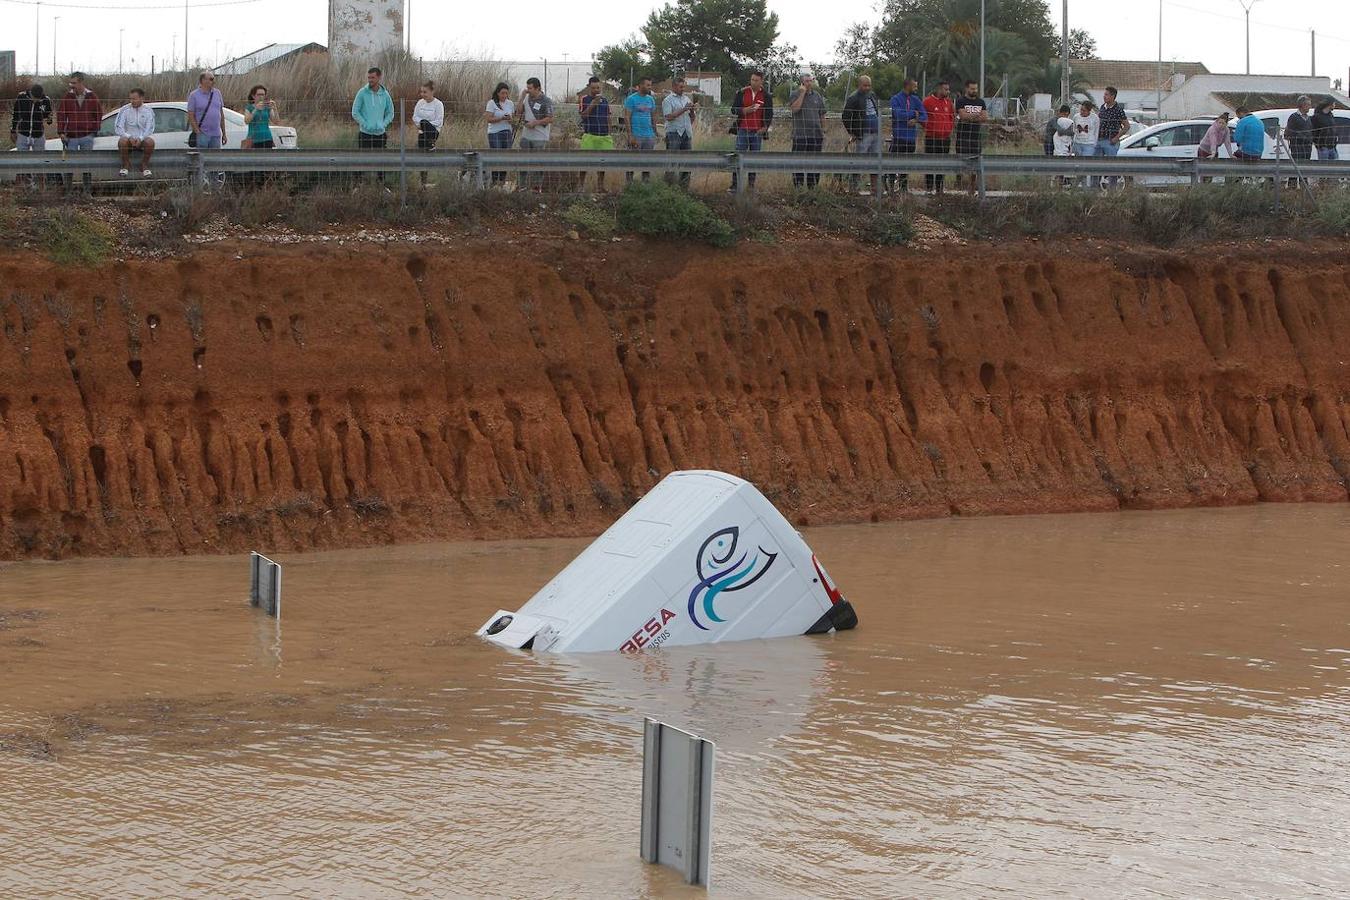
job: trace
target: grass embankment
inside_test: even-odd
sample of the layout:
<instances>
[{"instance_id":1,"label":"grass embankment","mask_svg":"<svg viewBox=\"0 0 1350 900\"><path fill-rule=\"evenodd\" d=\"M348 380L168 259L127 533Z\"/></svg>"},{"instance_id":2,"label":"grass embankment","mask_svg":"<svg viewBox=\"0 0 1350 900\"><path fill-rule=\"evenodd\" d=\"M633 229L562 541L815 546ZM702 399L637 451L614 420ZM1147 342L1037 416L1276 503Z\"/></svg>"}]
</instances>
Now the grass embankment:
<instances>
[{"instance_id":1,"label":"grass embankment","mask_svg":"<svg viewBox=\"0 0 1350 900\"><path fill-rule=\"evenodd\" d=\"M264 236L271 229L307 234L386 226L454 233L525 226L532 232L604 240L623 233L727 247L746 240L769 242L810 233L886 245L909 244L918 225L939 227L938 241L957 237L969 240L1087 237L1180 248L1225 240L1342 238L1350 236L1350 188L1320 188L1315 202L1288 190L1277 214L1269 185L1203 185L1161 195L1133 189L1110 192L1043 190L980 201L960 194L937 198L911 196L876 207L874 200L829 190L762 192L747 196L697 195L657 180L608 193L477 190L458 180L445 179L424 189L411 188L404 203L397 191L373 181L295 189L277 183L206 193L182 189L110 200L57 199L14 191L0 201L0 245L38 249L64 265L94 265L118 252L161 252L182 249L185 237L201 237L230 224Z\"/></svg>"}]
</instances>

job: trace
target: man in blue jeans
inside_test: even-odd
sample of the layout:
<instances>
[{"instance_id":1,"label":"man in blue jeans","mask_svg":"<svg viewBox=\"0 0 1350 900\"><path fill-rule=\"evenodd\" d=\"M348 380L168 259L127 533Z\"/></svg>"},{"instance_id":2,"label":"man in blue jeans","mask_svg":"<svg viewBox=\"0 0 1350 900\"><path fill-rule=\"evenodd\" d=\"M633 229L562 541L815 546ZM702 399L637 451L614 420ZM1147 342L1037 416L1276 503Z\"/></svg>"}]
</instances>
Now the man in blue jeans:
<instances>
[{"instance_id":1,"label":"man in blue jeans","mask_svg":"<svg viewBox=\"0 0 1350 900\"><path fill-rule=\"evenodd\" d=\"M1128 135L1130 126L1126 113L1117 102L1118 91L1113 85L1105 88L1103 102L1097 113L1099 121L1099 130L1096 151L1096 156L1113 157L1118 155L1121 141ZM1105 180L1108 187L1116 185L1121 180L1115 176L1110 176Z\"/></svg>"},{"instance_id":2,"label":"man in blue jeans","mask_svg":"<svg viewBox=\"0 0 1350 900\"><path fill-rule=\"evenodd\" d=\"M189 123L198 150L220 149L225 144L225 124L223 94L215 86L215 76L207 71L199 74L199 86L187 96L187 111ZM207 183L210 177L203 171L202 176L203 183ZM218 177L222 182L224 177L222 172Z\"/></svg>"},{"instance_id":3,"label":"man in blue jeans","mask_svg":"<svg viewBox=\"0 0 1350 900\"><path fill-rule=\"evenodd\" d=\"M773 114L773 97L764 89L764 77L761 71L753 71L750 77L750 84L740 89L733 98L732 113L735 121L733 127L736 137L735 150L739 153L758 152L762 149L763 139L772 122ZM747 179L747 186L753 190L757 173L750 172ZM738 187L738 173L733 173L730 191L735 192Z\"/></svg>"},{"instance_id":4,"label":"man in blue jeans","mask_svg":"<svg viewBox=\"0 0 1350 900\"><path fill-rule=\"evenodd\" d=\"M626 98L623 105L627 114L629 132L628 145L631 150L650 151L655 148L658 138L656 127L658 112L658 103L652 92L652 78L643 75L638 82L637 89ZM642 181L650 180L650 171L642 171ZM625 175L626 181L632 181L633 171L626 171Z\"/></svg>"}]
</instances>

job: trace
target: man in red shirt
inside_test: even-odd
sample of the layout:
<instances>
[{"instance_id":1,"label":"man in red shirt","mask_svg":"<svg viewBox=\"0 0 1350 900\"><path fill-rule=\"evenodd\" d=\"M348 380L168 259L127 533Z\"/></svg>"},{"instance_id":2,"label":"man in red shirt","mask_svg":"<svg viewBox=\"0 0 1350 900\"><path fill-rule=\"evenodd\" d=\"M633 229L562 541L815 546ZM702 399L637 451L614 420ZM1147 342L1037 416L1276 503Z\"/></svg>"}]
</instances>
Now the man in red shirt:
<instances>
[{"instance_id":1,"label":"man in red shirt","mask_svg":"<svg viewBox=\"0 0 1350 900\"><path fill-rule=\"evenodd\" d=\"M70 151L92 150L94 137L100 128L103 112L99 98L85 86L83 72L73 72L68 83L69 89L58 105L56 116L57 131L66 149Z\"/></svg>"},{"instance_id":2,"label":"man in red shirt","mask_svg":"<svg viewBox=\"0 0 1350 900\"><path fill-rule=\"evenodd\" d=\"M739 90L733 99L732 112L735 119L736 153L757 152L761 150L764 136L771 124L773 116L773 97L765 90L763 72L753 71L750 77L750 85ZM750 172L746 183L751 190L755 186L756 173ZM737 173L733 173L731 192L736 192L738 184Z\"/></svg>"},{"instance_id":3,"label":"man in red shirt","mask_svg":"<svg viewBox=\"0 0 1350 900\"><path fill-rule=\"evenodd\" d=\"M931 95L924 99L923 105L927 113L928 119L924 134L924 151L928 154L949 154L951 149L951 138L955 124L954 104L950 96L950 82L940 81ZM929 192L943 193L945 175L941 174L929 174L925 176L926 188Z\"/></svg>"}]
</instances>

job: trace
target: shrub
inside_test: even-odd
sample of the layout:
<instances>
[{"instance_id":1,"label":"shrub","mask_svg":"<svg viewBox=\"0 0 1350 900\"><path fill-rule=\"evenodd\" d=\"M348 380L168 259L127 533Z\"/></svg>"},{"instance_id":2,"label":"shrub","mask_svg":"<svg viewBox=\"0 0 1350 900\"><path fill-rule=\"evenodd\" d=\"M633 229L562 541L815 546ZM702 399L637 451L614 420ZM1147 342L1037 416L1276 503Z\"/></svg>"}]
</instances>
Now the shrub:
<instances>
[{"instance_id":1,"label":"shrub","mask_svg":"<svg viewBox=\"0 0 1350 900\"><path fill-rule=\"evenodd\" d=\"M913 222L909 215L903 211L891 210L874 215L870 223L861 231L860 238L865 241L886 246L905 245L913 239L915 232Z\"/></svg>"},{"instance_id":2,"label":"shrub","mask_svg":"<svg viewBox=\"0 0 1350 900\"><path fill-rule=\"evenodd\" d=\"M104 261L111 254L114 244L114 235L109 227L91 220L73 209L59 209L46 214L39 228L39 237L49 257L60 265L94 266Z\"/></svg>"},{"instance_id":3,"label":"shrub","mask_svg":"<svg viewBox=\"0 0 1350 900\"><path fill-rule=\"evenodd\" d=\"M615 213L602 208L592 201L581 201L568 206L562 213L563 220L586 236L602 239L606 239L612 236L616 229Z\"/></svg>"},{"instance_id":4,"label":"shrub","mask_svg":"<svg viewBox=\"0 0 1350 900\"><path fill-rule=\"evenodd\" d=\"M735 243L735 233L730 224L715 214L706 204L679 188L660 182L635 182L627 186L618 203L618 225L626 231L658 237L692 238L720 247L729 247Z\"/></svg>"}]
</instances>

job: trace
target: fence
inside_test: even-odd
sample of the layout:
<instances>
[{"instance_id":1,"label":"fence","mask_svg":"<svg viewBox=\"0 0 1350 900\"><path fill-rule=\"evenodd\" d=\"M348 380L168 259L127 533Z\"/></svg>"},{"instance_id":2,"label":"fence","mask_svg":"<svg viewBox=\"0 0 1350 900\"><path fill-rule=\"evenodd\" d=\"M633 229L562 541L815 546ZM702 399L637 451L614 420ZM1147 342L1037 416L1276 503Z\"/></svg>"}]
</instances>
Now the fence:
<instances>
[{"instance_id":1,"label":"fence","mask_svg":"<svg viewBox=\"0 0 1350 900\"><path fill-rule=\"evenodd\" d=\"M751 176L807 172L829 175L864 176L932 175L969 176L981 196L988 190L990 178L1026 177L1075 181L1114 177L1195 185L1212 178L1273 180L1277 187L1286 179L1350 179L1350 160L1302 162L1296 171L1289 160L1178 159L1139 157L1041 157L1014 155L860 154L843 153L594 151L444 150L426 153L403 149L324 151L237 150L161 151L155 155L155 172L201 184L205 173L294 175L330 177L340 173L396 175L405 192L411 175L452 177L483 189L492 185L492 172L577 174L606 171L721 174L733 177L737 191L751 187ZM27 176L69 179L92 175L114 177L120 163L116 152L101 151L73 154L49 151L0 154L0 180L9 181Z\"/></svg>"}]
</instances>

